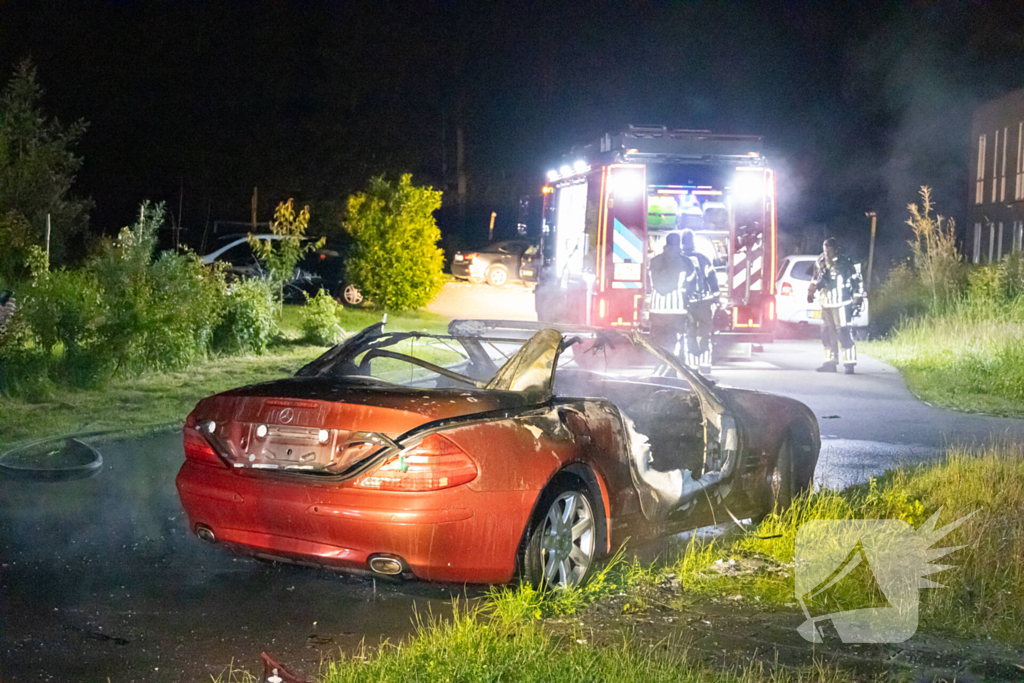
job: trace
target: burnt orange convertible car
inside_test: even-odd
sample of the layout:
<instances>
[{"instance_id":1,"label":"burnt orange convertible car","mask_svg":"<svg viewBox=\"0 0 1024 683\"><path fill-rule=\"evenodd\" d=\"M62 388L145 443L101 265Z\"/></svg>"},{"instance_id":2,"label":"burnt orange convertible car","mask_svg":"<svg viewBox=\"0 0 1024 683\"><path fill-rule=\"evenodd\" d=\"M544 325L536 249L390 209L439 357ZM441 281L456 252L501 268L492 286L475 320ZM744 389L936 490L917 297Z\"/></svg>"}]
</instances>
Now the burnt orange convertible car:
<instances>
[{"instance_id":1,"label":"burnt orange convertible car","mask_svg":"<svg viewBox=\"0 0 1024 683\"><path fill-rule=\"evenodd\" d=\"M538 585L561 586L581 583L598 560L623 545L727 520L761 517L811 484L820 446L817 421L806 405L784 397L716 386L640 336L583 328L554 328L526 323L454 321L446 335L386 332L381 324L363 330L286 379L236 389L202 400L188 417L184 433L185 460L176 482L192 530L203 540L263 558L327 566L350 571L442 581L505 583L517 575Z\"/></svg>"}]
</instances>

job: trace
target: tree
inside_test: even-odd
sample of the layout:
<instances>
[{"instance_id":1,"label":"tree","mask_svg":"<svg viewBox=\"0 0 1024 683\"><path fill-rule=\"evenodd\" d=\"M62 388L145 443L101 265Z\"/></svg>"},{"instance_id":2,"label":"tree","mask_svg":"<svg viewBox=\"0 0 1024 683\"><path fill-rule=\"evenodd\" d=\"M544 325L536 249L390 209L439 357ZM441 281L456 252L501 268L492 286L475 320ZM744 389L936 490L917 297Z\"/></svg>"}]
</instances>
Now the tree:
<instances>
[{"instance_id":1,"label":"tree","mask_svg":"<svg viewBox=\"0 0 1024 683\"><path fill-rule=\"evenodd\" d=\"M398 311L422 307L434 298L443 285L443 252L436 245L441 236L432 213L441 207L441 193L428 186L414 187L410 174L404 174L395 182L390 182L382 176L372 178L366 191L355 194L349 198L344 226L354 241L354 248L347 262L347 276L369 300L386 310Z\"/></svg>"},{"instance_id":2,"label":"tree","mask_svg":"<svg viewBox=\"0 0 1024 683\"><path fill-rule=\"evenodd\" d=\"M280 203L275 211L275 216L270 228L272 234L281 238L276 240L262 239L249 234L249 241L258 259L266 265L269 277L278 290L279 301L283 301L283 288L285 283L292 278L298 261L308 252L322 247L325 242L322 238L314 243L304 242L310 214L308 205L296 214L293 199Z\"/></svg>"},{"instance_id":3,"label":"tree","mask_svg":"<svg viewBox=\"0 0 1024 683\"><path fill-rule=\"evenodd\" d=\"M70 238L85 228L90 201L70 198L69 194L82 161L72 150L87 127L83 120L65 127L56 120L45 117L40 106L42 91L36 80L36 70L30 60L23 60L0 96L0 277L14 278L25 273L19 271L30 244L44 245L48 214L52 225L50 245L52 259L57 263L65 258Z\"/></svg>"}]
</instances>

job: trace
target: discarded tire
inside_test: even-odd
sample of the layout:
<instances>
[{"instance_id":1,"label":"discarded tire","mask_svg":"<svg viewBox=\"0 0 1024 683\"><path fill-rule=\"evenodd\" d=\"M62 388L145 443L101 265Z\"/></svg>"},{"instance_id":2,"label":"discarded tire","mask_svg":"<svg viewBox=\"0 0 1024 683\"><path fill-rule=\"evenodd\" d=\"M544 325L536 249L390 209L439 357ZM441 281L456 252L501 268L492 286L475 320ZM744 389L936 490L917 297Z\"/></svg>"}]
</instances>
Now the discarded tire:
<instances>
[{"instance_id":1,"label":"discarded tire","mask_svg":"<svg viewBox=\"0 0 1024 683\"><path fill-rule=\"evenodd\" d=\"M99 472L103 464L102 456L98 450L76 438L61 438L34 442L0 454L0 476L13 479L49 482L56 482L83 479L93 476Z\"/></svg>"}]
</instances>

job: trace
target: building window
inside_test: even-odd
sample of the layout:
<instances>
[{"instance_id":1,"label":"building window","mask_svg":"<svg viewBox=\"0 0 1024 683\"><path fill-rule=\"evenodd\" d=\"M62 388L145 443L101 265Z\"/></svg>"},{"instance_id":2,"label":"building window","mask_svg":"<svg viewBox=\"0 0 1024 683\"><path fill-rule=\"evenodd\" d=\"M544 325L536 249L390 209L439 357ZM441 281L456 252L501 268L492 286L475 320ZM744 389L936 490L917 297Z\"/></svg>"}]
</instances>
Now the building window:
<instances>
[{"instance_id":1,"label":"building window","mask_svg":"<svg viewBox=\"0 0 1024 683\"><path fill-rule=\"evenodd\" d=\"M999 131L995 130L995 135L992 166L993 170L993 180L991 196L991 202L994 203L997 201L998 175L999 138Z\"/></svg>"},{"instance_id":2,"label":"building window","mask_svg":"<svg viewBox=\"0 0 1024 683\"><path fill-rule=\"evenodd\" d=\"M985 160L987 143L986 134L981 134L978 140L978 158L976 178L976 191L975 204L982 204L984 200L984 178Z\"/></svg>"},{"instance_id":3,"label":"building window","mask_svg":"<svg viewBox=\"0 0 1024 683\"><path fill-rule=\"evenodd\" d=\"M1022 152L1024 152L1024 122L1020 122L1018 128L1018 145L1016 165L1016 182L1014 199L1018 201L1024 199L1024 165L1022 157Z\"/></svg>"},{"instance_id":4,"label":"building window","mask_svg":"<svg viewBox=\"0 0 1024 683\"><path fill-rule=\"evenodd\" d=\"M1003 244L1004 235L1003 222L999 221L998 226L997 251L996 258L997 262L1002 260Z\"/></svg>"},{"instance_id":5,"label":"building window","mask_svg":"<svg viewBox=\"0 0 1024 683\"><path fill-rule=\"evenodd\" d=\"M1012 246L1013 251L1020 252L1022 249L1022 241L1024 241L1024 221L1016 221L1014 224L1013 247Z\"/></svg>"},{"instance_id":6,"label":"building window","mask_svg":"<svg viewBox=\"0 0 1024 683\"><path fill-rule=\"evenodd\" d=\"M1003 136L1002 158L1000 178L1000 202L1005 202L1006 192L1006 156L1007 146L1008 128L1004 127Z\"/></svg>"},{"instance_id":7,"label":"building window","mask_svg":"<svg viewBox=\"0 0 1024 683\"><path fill-rule=\"evenodd\" d=\"M994 256L995 239L996 227L995 223L989 223L989 236L988 263L992 264Z\"/></svg>"},{"instance_id":8,"label":"building window","mask_svg":"<svg viewBox=\"0 0 1024 683\"><path fill-rule=\"evenodd\" d=\"M973 263L977 265L980 261L981 244L982 234L982 223L975 223L974 229L973 252Z\"/></svg>"}]
</instances>

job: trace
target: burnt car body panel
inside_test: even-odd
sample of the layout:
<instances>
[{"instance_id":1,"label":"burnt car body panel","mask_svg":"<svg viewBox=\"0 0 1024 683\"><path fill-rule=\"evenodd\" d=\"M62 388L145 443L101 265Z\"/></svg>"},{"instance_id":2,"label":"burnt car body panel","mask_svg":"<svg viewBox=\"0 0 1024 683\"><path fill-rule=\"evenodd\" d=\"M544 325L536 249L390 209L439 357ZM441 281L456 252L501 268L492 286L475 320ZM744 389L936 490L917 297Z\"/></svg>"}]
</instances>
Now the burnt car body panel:
<instances>
[{"instance_id":1,"label":"burnt car body panel","mask_svg":"<svg viewBox=\"0 0 1024 683\"><path fill-rule=\"evenodd\" d=\"M801 430L810 454L800 464L801 475L812 473L820 444L815 416L799 402L767 394L715 387L642 339L601 332L584 341L549 329L536 333L499 369L484 347L511 340L496 334L494 325L453 324L450 338L412 333L389 335L379 325L368 328L286 379L233 390L200 401L186 423L186 442L209 444L216 457L185 460L176 484L192 530L206 529L222 544L258 556L364 572L378 554L400 558L405 574L427 580L485 583L509 582L545 489L568 472L585 482L598 510L598 554L611 553L629 539L636 543L698 526L765 513L766 490L782 444L793 429ZM438 435L474 463L476 474L465 483L428 491L362 489L358 483ZM359 374L378 357L389 362L404 354L386 351L432 340L462 343L467 353L446 369L422 360L435 386L402 386ZM616 377L599 371L600 359L639 351L652 352L663 364L663 377ZM302 445L286 453L254 447L256 424L264 428L264 440L284 433L283 445ZM527 335L530 325L510 324ZM572 367L557 367L564 358Z\"/></svg>"}]
</instances>

